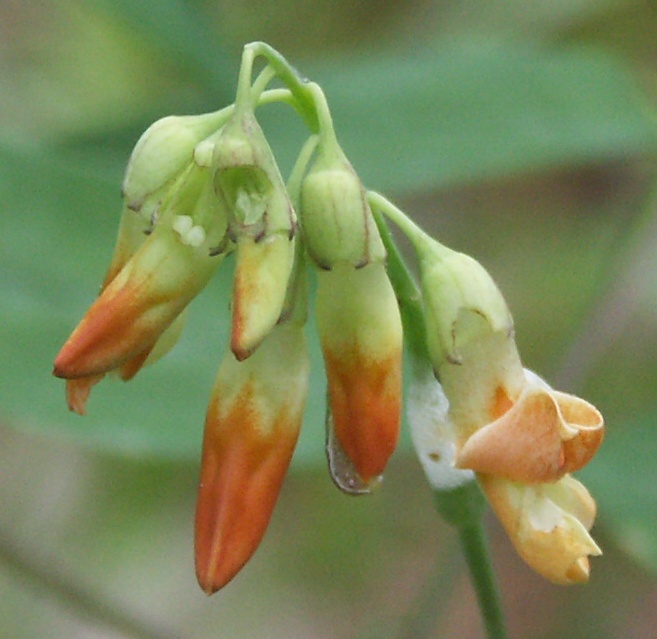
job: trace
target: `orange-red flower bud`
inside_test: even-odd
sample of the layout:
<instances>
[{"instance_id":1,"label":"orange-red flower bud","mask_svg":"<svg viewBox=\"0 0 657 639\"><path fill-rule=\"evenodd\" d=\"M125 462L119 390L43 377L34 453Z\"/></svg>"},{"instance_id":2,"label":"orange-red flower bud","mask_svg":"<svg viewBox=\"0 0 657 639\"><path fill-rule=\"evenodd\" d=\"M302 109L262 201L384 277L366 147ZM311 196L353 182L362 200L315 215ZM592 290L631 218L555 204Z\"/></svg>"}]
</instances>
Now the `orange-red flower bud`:
<instances>
[{"instance_id":1,"label":"orange-red flower bud","mask_svg":"<svg viewBox=\"0 0 657 639\"><path fill-rule=\"evenodd\" d=\"M401 382L402 329L399 311L393 290L383 265L379 263L372 263L358 270L346 263L338 263L329 271L319 271L318 276L317 303L317 322L326 368L329 401L335 435L342 448L365 484L377 479L382 472L397 443L400 421L402 388Z\"/></svg>"},{"instance_id":2,"label":"orange-red flower bud","mask_svg":"<svg viewBox=\"0 0 657 639\"><path fill-rule=\"evenodd\" d=\"M98 375L125 366L121 373L124 378L129 378L140 368L163 333L169 328L192 298L203 288L221 261L221 256L211 255L213 243L224 235L226 227L225 217L222 224L219 205L211 200L212 182L206 176L208 170L195 167L189 171L189 178L174 191L172 201L168 203L167 217L159 223L145 242L115 275L108 274L107 282L100 296L92 305L55 360L55 375L69 379ZM192 216L176 215L179 210L195 213L203 225L194 226Z\"/></svg>"},{"instance_id":3,"label":"orange-red flower bud","mask_svg":"<svg viewBox=\"0 0 657 639\"><path fill-rule=\"evenodd\" d=\"M201 475L196 515L195 549L197 578L204 591L211 594L231 580L256 550L267 526L294 449L302 419L308 380L308 365L305 341L301 327L291 321L274 328L256 352L244 362L238 362L230 352L220 367L206 419Z\"/></svg>"}]
</instances>

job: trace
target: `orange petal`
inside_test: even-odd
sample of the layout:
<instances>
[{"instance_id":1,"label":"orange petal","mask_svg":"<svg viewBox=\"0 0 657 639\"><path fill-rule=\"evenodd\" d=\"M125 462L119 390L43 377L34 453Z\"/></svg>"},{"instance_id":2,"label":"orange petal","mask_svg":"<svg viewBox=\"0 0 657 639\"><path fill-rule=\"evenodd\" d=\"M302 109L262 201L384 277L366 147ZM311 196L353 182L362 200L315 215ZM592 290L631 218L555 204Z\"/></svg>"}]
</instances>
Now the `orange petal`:
<instances>
[{"instance_id":1,"label":"orange petal","mask_svg":"<svg viewBox=\"0 0 657 639\"><path fill-rule=\"evenodd\" d=\"M595 453L603 438L603 424L601 414L591 405L576 397L530 385L520 396L514 406L497 419L479 430L465 441L457 456L457 466L519 482L530 483L553 482L562 477L565 473L579 469L587 463Z\"/></svg>"},{"instance_id":2,"label":"orange petal","mask_svg":"<svg viewBox=\"0 0 657 639\"><path fill-rule=\"evenodd\" d=\"M553 484L524 485L485 475L479 475L480 484L487 498L519 554L531 568L554 583L564 585L588 582L590 569L588 557L603 554L588 532L595 517L595 503L584 486L568 475Z\"/></svg>"},{"instance_id":3,"label":"orange petal","mask_svg":"<svg viewBox=\"0 0 657 639\"><path fill-rule=\"evenodd\" d=\"M159 318L151 317L148 300L140 298L140 289L127 285L116 291L111 286L96 300L63 347L55 360L54 372L56 376L70 379L101 374L117 367L143 352L145 347L153 343L164 329Z\"/></svg>"},{"instance_id":4,"label":"orange petal","mask_svg":"<svg viewBox=\"0 0 657 639\"><path fill-rule=\"evenodd\" d=\"M104 373L99 375L71 380L67 380L66 385L66 394L67 404L70 410L80 415L86 414L86 404L92 387L103 379Z\"/></svg>"},{"instance_id":5,"label":"orange petal","mask_svg":"<svg viewBox=\"0 0 657 639\"><path fill-rule=\"evenodd\" d=\"M232 403L228 411L222 412L222 395L216 395L208 411L203 448L202 467L196 514L195 547L197 580L206 594L212 594L231 580L249 559L259 544L269 521L294 449L301 421L301 412L291 414L283 405L272 423L262 414L252 385L248 383Z\"/></svg>"},{"instance_id":6,"label":"orange petal","mask_svg":"<svg viewBox=\"0 0 657 639\"><path fill-rule=\"evenodd\" d=\"M575 472L587 464L600 446L604 437L604 425L602 416L594 406L578 397L553 390L553 394L558 404L563 420L568 424L575 425L577 432L575 436L563 442L566 472Z\"/></svg>"},{"instance_id":7,"label":"orange petal","mask_svg":"<svg viewBox=\"0 0 657 639\"><path fill-rule=\"evenodd\" d=\"M350 351L335 353L325 347L324 354L327 376L329 401L331 406L335 435L363 481L367 484L382 473L397 444L401 414L401 351L396 349L385 359L375 360L355 347Z\"/></svg>"}]
</instances>

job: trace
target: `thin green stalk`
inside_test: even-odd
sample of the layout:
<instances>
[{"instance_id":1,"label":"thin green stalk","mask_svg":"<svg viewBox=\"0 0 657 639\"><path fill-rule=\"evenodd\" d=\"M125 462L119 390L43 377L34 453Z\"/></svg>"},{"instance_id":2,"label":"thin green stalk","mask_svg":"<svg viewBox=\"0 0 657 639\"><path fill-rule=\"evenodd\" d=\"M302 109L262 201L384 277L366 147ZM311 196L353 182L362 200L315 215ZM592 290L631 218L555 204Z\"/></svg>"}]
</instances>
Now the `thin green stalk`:
<instances>
[{"instance_id":1,"label":"thin green stalk","mask_svg":"<svg viewBox=\"0 0 657 639\"><path fill-rule=\"evenodd\" d=\"M372 209L373 215L387 252L387 271L399 303L404 329L404 338L412 357L412 361L421 360L428 361L429 356L426 344L426 329L421 294L412 274L408 268L381 213L382 196L374 192L369 191L366 196Z\"/></svg>"},{"instance_id":2,"label":"thin green stalk","mask_svg":"<svg viewBox=\"0 0 657 639\"><path fill-rule=\"evenodd\" d=\"M490 557L489 549L483 525L480 520L479 525L465 526L459 527L459 533L461 544L470 572L488 639L506 639L507 635L498 590Z\"/></svg>"},{"instance_id":3,"label":"thin green stalk","mask_svg":"<svg viewBox=\"0 0 657 639\"><path fill-rule=\"evenodd\" d=\"M290 90L296 99L299 112L313 133L319 133L319 124L313 92L308 87L308 82L300 76L294 68L279 52L269 45L263 42L253 42L246 45L244 50L252 52L253 56L263 56L271 67L275 70L278 77Z\"/></svg>"},{"instance_id":4,"label":"thin green stalk","mask_svg":"<svg viewBox=\"0 0 657 639\"><path fill-rule=\"evenodd\" d=\"M251 88L251 103L258 105L260 96L264 91L269 83L276 75L275 70L268 64L259 74L254 81Z\"/></svg>"},{"instance_id":5,"label":"thin green stalk","mask_svg":"<svg viewBox=\"0 0 657 639\"><path fill-rule=\"evenodd\" d=\"M319 137L316 135L311 135L305 142L298 156L287 182L287 190L293 206L297 209L300 207L301 193L302 182L310 162L319 142Z\"/></svg>"},{"instance_id":6,"label":"thin green stalk","mask_svg":"<svg viewBox=\"0 0 657 639\"><path fill-rule=\"evenodd\" d=\"M488 639L503 639L507 638L498 588L496 584L482 520L486 507L486 501L476 481L470 481L452 490L434 490L434 497L437 510L443 518L457 529L478 601ZM411 359L414 374L426 373L429 357L426 344L426 324L422 307L421 295L412 275L407 267L385 222L382 218L381 212L388 214L403 231L410 233L419 241L423 241L424 232L383 196L369 192L368 199L388 255L387 261L388 273L399 301L403 322L406 342Z\"/></svg>"}]
</instances>

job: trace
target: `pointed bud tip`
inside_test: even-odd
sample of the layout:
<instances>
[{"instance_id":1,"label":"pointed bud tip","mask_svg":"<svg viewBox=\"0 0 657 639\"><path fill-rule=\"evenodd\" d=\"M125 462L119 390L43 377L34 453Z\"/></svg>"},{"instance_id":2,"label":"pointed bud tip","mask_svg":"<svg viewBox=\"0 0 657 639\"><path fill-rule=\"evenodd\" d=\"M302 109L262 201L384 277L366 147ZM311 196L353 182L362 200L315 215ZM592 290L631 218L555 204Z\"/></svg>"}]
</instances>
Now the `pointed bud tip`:
<instances>
[{"instance_id":1,"label":"pointed bud tip","mask_svg":"<svg viewBox=\"0 0 657 639\"><path fill-rule=\"evenodd\" d=\"M215 575L210 574L209 570L205 571L202 575L200 570L197 570L197 581L201 589L207 596L211 596L217 592L227 584L230 579L219 580Z\"/></svg>"}]
</instances>

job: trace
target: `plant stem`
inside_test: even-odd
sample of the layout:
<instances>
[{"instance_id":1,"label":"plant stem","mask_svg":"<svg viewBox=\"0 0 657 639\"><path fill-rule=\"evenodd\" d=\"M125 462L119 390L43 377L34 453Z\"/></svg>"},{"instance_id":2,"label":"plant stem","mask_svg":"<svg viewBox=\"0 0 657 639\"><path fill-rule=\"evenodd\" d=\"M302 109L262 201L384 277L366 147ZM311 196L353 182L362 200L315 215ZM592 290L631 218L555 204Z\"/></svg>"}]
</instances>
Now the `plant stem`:
<instances>
[{"instance_id":1,"label":"plant stem","mask_svg":"<svg viewBox=\"0 0 657 639\"><path fill-rule=\"evenodd\" d=\"M410 354L412 365L422 360L428 361L429 357L426 342L426 327L420 291L398 248L388 227L381 215L381 205L388 201L377 193L369 191L366 196L373 210L373 215L383 242L387 252L387 271L399 303L404 329L404 338Z\"/></svg>"},{"instance_id":2,"label":"plant stem","mask_svg":"<svg viewBox=\"0 0 657 639\"><path fill-rule=\"evenodd\" d=\"M271 46L263 42L253 42L246 45L244 50L252 52L253 56L263 56L275 71L279 79L289 88L297 102L299 113L306 122L312 133L318 133L320 128L313 93L309 88L307 80L303 79L284 57Z\"/></svg>"},{"instance_id":3,"label":"plant stem","mask_svg":"<svg viewBox=\"0 0 657 639\"><path fill-rule=\"evenodd\" d=\"M477 525L459 527L459 534L463 551L465 556L476 593L483 621L488 639L503 639L507 637L502 610L490 557L488 545L483 526L481 522Z\"/></svg>"},{"instance_id":4,"label":"plant stem","mask_svg":"<svg viewBox=\"0 0 657 639\"><path fill-rule=\"evenodd\" d=\"M434 490L435 505L440 515L457 530L475 590L488 639L507 639L498 589L496 584L482 520L486 507L486 501L476 481L469 481L452 490ZM406 232L410 232L419 241L425 241L419 234L425 235L410 219L380 194L369 192L367 196L388 255L387 261L388 273L400 305L404 328L404 332L414 374L426 372L429 359L426 343L426 326L420 293L411 273L406 265L380 212L388 214Z\"/></svg>"}]
</instances>

